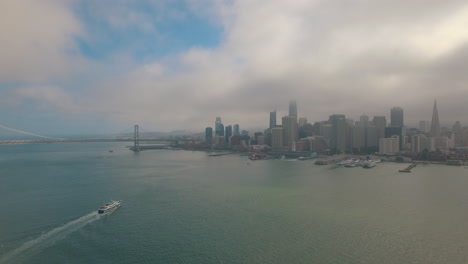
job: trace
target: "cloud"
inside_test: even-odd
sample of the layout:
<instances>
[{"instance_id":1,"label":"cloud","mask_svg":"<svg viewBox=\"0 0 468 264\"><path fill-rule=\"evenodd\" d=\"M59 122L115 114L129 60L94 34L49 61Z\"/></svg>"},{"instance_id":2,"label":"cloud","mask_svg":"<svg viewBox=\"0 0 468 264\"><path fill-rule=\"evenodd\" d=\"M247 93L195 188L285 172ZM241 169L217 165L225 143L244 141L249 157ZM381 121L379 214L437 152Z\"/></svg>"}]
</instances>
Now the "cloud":
<instances>
[{"instance_id":1,"label":"cloud","mask_svg":"<svg viewBox=\"0 0 468 264\"><path fill-rule=\"evenodd\" d=\"M97 112L125 128L130 124L138 123L147 128L158 130L185 128L201 130L206 126L212 125L216 116L221 116L226 124L238 123L243 127L268 127L268 112L276 108L279 116L287 114L287 104L290 99L298 99L299 115L314 121L327 119L329 114L342 113L355 119L361 114L389 116L390 107L401 106L405 109L405 120L410 124L422 120L430 120L433 100L437 97L442 124L450 124L457 120L467 124L466 113L468 109L463 101L468 91L468 77L464 71L468 57L468 6L465 1L452 0L448 1L428 0L403 1L341 0L302 0L190 1L177 2L186 5L182 11L167 1L145 1L156 18L127 2L119 1L108 9L109 2L90 4L94 16L102 14L102 19L116 30L137 29L159 34L158 22L164 19L186 21L186 26L190 27L189 12L193 12L222 28L221 42L218 47L205 48L195 45L177 54L171 54L141 61L116 59L95 62L90 68L96 74L103 73L98 81L88 81L79 97L71 89L74 85L47 85L18 92L23 97L67 111ZM69 11L63 12L68 22L52 32L69 32L53 42L59 62L68 58L63 52L74 45L67 36L85 34L90 42L95 39L89 28L84 29ZM122 54L112 54L113 58L127 58L132 56L119 49ZM44 77L55 73L52 68L42 69ZM49 53L46 49L38 55L42 60ZM20 61L17 68L30 64ZM0 76L9 71L1 69ZM152 46L161 43L145 43ZM53 103L62 100L67 103ZM35 67L25 67L31 71Z\"/></svg>"},{"instance_id":2,"label":"cloud","mask_svg":"<svg viewBox=\"0 0 468 264\"><path fill-rule=\"evenodd\" d=\"M77 53L75 38L83 34L83 29L71 10L68 1L52 0L37 1L33 0L5 0L0 2L0 49L0 82L38 82L59 78L76 70L81 61L80 57Z\"/></svg>"}]
</instances>

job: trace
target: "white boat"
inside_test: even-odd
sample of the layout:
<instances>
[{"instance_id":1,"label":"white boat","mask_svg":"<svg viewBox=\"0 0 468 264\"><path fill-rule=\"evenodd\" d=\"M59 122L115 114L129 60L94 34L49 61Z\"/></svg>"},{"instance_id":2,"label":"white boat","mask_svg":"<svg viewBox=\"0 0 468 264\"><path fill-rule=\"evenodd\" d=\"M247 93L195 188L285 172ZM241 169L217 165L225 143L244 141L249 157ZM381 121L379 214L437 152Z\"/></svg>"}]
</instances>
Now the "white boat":
<instances>
[{"instance_id":1,"label":"white boat","mask_svg":"<svg viewBox=\"0 0 468 264\"><path fill-rule=\"evenodd\" d=\"M100 207L98 211L98 214L110 213L119 208L122 202L122 200L118 200L120 201L111 201Z\"/></svg>"},{"instance_id":2,"label":"white boat","mask_svg":"<svg viewBox=\"0 0 468 264\"><path fill-rule=\"evenodd\" d=\"M363 164L363 168L372 168L376 166L376 162L372 160L367 160L369 161L365 161Z\"/></svg>"}]
</instances>

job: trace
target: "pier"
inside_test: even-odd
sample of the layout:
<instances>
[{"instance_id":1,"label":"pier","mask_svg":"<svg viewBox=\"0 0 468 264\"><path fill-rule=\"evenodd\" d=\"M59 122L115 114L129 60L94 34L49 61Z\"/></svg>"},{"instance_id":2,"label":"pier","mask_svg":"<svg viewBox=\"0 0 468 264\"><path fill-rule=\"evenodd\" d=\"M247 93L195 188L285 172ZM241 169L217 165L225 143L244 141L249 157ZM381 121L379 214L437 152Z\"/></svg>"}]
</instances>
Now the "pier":
<instances>
[{"instance_id":1,"label":"pier","mask_svg":"<svg viewBox=\"0 0 468 264\"><path fill-rule=\"evenodd\" d=\"M335 163L337 163L344 160L348 158L346 155L335 155L337 156L332 156L317 160L315 163L317 165L327 165Z\"/></svg>"},{"instance_id":2,"label":"pier","mask_svg":"<svg viewBox=\"0 0 468 264\"><path fill-rule=\"evenodd\" d=\"M412 169L417 166L417 163L413 163L406 168L402 170L399 170L399 172L407 173L411 173L411 169Z\"/></svg>"}]
</instances>

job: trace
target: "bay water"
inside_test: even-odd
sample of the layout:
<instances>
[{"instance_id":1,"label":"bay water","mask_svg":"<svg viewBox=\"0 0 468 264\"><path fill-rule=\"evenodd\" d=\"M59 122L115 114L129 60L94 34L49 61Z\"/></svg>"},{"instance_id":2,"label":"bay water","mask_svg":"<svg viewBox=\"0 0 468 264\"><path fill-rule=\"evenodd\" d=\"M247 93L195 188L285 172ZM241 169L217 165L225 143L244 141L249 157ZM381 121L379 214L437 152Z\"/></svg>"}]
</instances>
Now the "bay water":
<instances>
[{"instance_id":1,"label":"bay water","mask_svg":"<svg viewBox=\"0 0 468 264\"><path fill-rule=\"evenodd\" d=\"M125 146L129 143L59 143L47 144L0 145L0 263L468 263L468 168L439 165L419 165L410 173L398 173L406 164L382 163L371 169L313 165L313 161L281 160L249 161L246 156L234 155L211 157L205 152L158 150L133 153ZM109 215L97 215L97 208L111 199L123 200L122 207Z\"/></svg>"}]
</instances>

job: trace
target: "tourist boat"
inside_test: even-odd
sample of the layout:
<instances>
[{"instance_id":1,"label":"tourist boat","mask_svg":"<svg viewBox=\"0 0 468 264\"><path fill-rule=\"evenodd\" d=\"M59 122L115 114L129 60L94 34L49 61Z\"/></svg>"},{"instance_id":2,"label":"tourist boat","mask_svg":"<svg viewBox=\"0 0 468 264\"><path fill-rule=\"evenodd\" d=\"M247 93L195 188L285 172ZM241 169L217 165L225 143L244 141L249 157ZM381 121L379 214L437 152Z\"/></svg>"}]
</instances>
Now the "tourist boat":
<instances>
[{"instance_id":1,"label":"tourist boat","mask_svg":"<svg viewBox=\"0 0 468 264\"><path fill-rule=\"evenodd\" d=\"M109 213L115 210L121 206L122 200L118 200L120 201L111 201L107 203L99 208L98 213L99 214Z\"/></svg>"}]
</instances>

